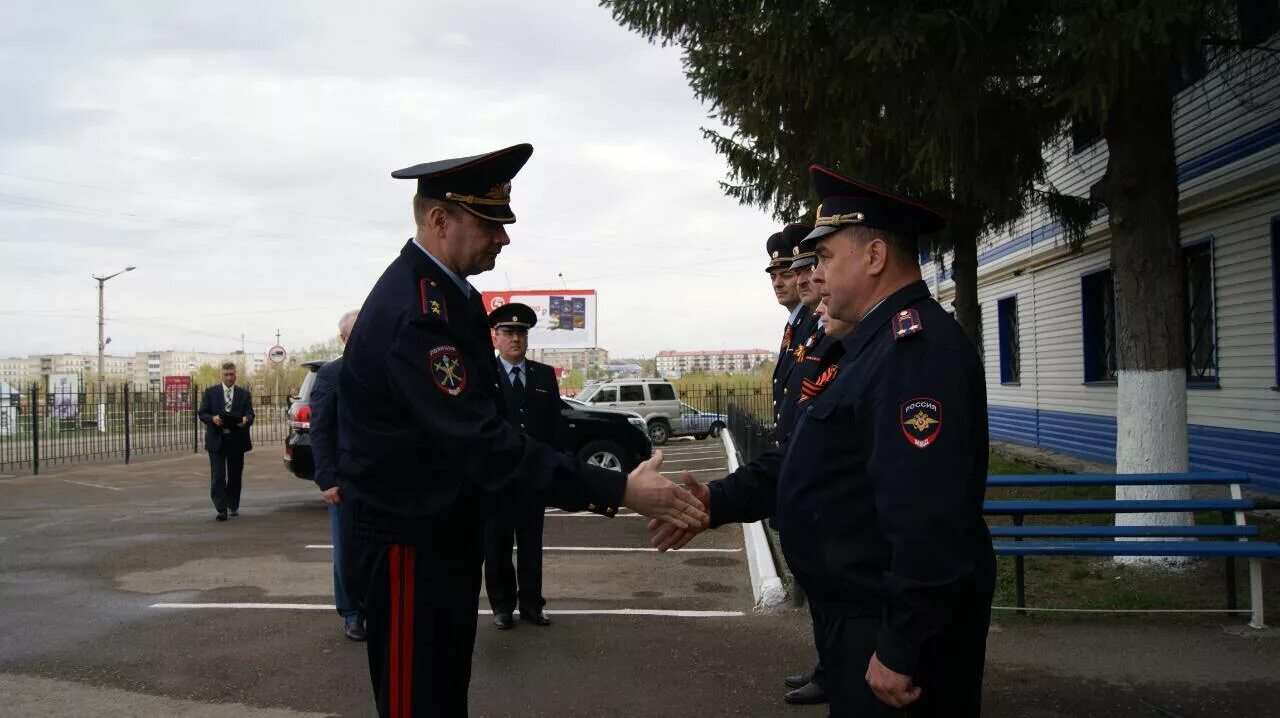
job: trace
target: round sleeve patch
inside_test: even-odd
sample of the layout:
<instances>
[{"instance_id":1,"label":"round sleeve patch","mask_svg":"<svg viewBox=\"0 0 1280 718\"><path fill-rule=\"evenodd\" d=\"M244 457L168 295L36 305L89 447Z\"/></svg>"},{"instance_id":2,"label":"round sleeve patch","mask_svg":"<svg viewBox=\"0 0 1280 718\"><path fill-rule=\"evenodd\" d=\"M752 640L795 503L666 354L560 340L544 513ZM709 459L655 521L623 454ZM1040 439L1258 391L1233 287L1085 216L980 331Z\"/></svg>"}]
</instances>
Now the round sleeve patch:
<instances>
[{"instance_id":1,"label":"round sleeve patch","mask_svg":"<svg viewBox=\"0 0 1280 718\"><path fill-rule=\"evenodd\" d=\"M453 345L442 345L429 350L429 361L433 382L443 392L451 396L458 396L466 387L466 372L458 350Z\"/></svg>"},{"instance_id":2,"label":"round sleeve patch","mask_svg":"<svg viewBox=\"0 0 1280 718\"><path fill-rule=\"evenodd\" d=\"M924 449L931 445L936 439L942 426L942 412L941 403L935 399L922 397L909 400L901 405L900 420L903 432L909 442L918 448Z\"/></svg>"}]
</instances>

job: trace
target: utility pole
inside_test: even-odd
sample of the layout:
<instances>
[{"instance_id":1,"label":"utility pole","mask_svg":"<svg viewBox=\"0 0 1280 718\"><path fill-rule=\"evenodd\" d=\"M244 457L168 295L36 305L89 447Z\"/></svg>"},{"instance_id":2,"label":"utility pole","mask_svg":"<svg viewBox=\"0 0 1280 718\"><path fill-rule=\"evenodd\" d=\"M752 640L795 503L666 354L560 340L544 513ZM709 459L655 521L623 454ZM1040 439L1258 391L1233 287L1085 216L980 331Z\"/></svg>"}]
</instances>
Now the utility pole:
<instances>
[{"instance_id":1,"label":"utility pole","mask_svg":"<svg viewBox=\"0 0 1280 718\"><path fill-rule=\"evenodd\" d=\"M106 281L120 274L135 270L136 266L129 266L124 269L113 274L105 276L91 275L98 283L98 377L97 384L99 399L101 403L105 390L104 361L105 346L104 333L104 285Z\"/></svg>"}]
</instances>

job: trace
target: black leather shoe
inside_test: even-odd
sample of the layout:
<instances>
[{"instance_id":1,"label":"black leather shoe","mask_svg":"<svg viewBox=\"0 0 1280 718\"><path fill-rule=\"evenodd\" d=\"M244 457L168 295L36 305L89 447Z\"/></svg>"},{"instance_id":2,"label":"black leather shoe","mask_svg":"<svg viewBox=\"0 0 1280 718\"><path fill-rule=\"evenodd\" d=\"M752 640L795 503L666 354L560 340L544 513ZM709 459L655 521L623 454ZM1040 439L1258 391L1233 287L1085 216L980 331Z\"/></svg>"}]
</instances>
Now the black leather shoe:
<instances>
[{"instance_id":1,"label":"black leather shoe","mask_svg":"<svg viewBox=\"0 0 1280 718\"><path fill-rule=\"evenodd\" d=\"M810 681L806 685L788 692L785 694L784 699L787 703L795 705L803 705L820 704L828 702L828 698L824 689L814 682Z\"/></svg>"},{"instance_id":2,"label":"black leather shoe","mask_svg":"<svg viewBox=\"0 0 1280 718\"><path fill-rule=\"evenodd\" d=\"M239 514L238 509L230 509L229 514L230 516L235 517L239 516Z\"/></svg>"},{"instance_id":3,"label":"black leather shoe","mask_svg":"<svg viewBox=\"0 0 1280 718\"><path fill-rule=\"evenodd\" d=\"M514 621L511 613L501 612L497 612L494 616L494 625L500 630L508 630L514 627Z\"/></svg>"},{"instance_id":4,"label":"black leather shoe","mask_svg":"<svg viewBox=\"0 0 1280 718\"><path fill-rule=\"evenodd\" d=\"M552 621L544 609L537 609L539 610L527 612L521 611L521 620L528 621L540 626L547 626L551 625Z\"/></svg>"},{"instance_id":5,"label":"black leather shoe","mask_svg":"<svg viewBox=\"0 0 1280 718\"><path fill-rule=\"evenodd\" d=\"M363 620L356 620L346 622L344 633L347 638L356 642L365 642L367 639L367 632Z\"/></svg>"},{"instance_id":6,"label":"black leather shoe","mask_svg":"<svg viewBox=\"0 0 1280 718\"><path fill-rule=\"evenodd\" d=\"M216 521L227 521L228 517L225 512L218 512L215 517Z\"/></svg>"},{"instance_id":7,"label":"black leather shoe","mask_svg":"<svg viewBox=\"0 0 1280 718\"><path fill-rule=\"evenodd\" d=\"M802 687L811 682L812 678L812 673L805 674L801 674L791 675L784 678L784 682L787 687L793 689L797 689Z\"/></svg>"}]
</instances>

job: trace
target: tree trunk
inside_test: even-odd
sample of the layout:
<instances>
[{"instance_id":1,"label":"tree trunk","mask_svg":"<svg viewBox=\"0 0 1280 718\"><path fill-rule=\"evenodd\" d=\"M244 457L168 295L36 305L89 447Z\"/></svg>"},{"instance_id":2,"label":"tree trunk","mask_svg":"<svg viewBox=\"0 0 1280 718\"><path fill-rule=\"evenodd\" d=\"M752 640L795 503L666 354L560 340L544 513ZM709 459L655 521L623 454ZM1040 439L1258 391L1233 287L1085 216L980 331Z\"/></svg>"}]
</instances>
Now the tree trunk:
<instances>
[{"instance_id":1,"label":"tree trunk","mask_svg":"<svg viewBox=\"0 0 1280 718\"><path fill-rule=\"evenodd\" d=\"M982 321L978 299L977 258L977 231L968 228L968 223L962 223L958 226L953 226L949 234L953 250L953 276L955 296L953 304L957 321L978 349L980 355L986 356L982 344Z\"/></svg>"},{"instance_id":2,"label":"tree trunk","mask_svg":"<svg viewBox=\"0 0 1280 718\"><path fill-rule=\"evenodd\" d=\"M1160 63L1133 58L1126 88L1114 98L1103 129L1110 153L1106 174L1090 191L1108 206L1114 288L1117 384L1117 472L1122 473L1184 472L1188 469L1186 393L1186 290L1177 211L1178 195L1173 134L1173 93L1167 82L1167 69ZM1117 499L1189 498L1189 487L1117 487ZM1191 524L1191 514L1117 514L1116 524Z\"/></svg>"}]
</instances>

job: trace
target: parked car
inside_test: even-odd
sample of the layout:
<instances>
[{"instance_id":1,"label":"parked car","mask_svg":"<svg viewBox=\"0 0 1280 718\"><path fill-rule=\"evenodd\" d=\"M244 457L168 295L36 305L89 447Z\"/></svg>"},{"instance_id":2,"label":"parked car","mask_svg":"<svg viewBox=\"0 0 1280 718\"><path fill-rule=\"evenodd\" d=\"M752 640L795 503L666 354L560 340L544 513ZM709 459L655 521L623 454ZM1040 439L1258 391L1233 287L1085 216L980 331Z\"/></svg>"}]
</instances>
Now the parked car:
<instances>
[{"instance_id":1,"label":"parked car","mask_svg":"<svg viewBox=\"0 0 1280 718\"><path fill-rule=\"evenodd\" d=\"M648 436L644 419L636 412L596 408L577 400L562 397L563 405L562 414L568 421L573 453L580 459L591 464L628 473L640 463L652 456L652 445Z\"/></svg>"},{"instance_id":2,"label":"parked car","mask_svg":"<svg viewBox=\"0 0 1280 718\"><path fill-rule=\"evenodd\" d=\"M283 461L287 470L302 479L311 480L314 474L314 465L309 434L311 413L309 398L318 371L328 361L324 360L311 360L302 364L308 371L296 396L292 398L288 412L289 432L285 439Z\"/></svg>"},{"instance_id":3,"label":"parked car","mask_svg":"<svg viewBox=\"0 0 1280 718\"><path fill-rule=\"evenodd\" d=\"M571 399L564 399L561 412L568 422L571 453L586 462L609 469L629 472L652 455L652 446L646 431L645 419L634 412L593 407ZM309 370L289 410L289 433L285 441L283 458L286 469L299 478L311 480L315 474L309 433L311 413L309 398L318 371L327 361L317 360L302 364Z\"/></svg>"},{"instance_id":4,"label":"parked car","mask_svg":"<svg viewBox=\"0 0 1280 718\"><path fill-rule=\"evenodd\" d=\"M723 414L701 412L689 405L682 402L679 416L676 421L672 423L672 436L691 436L699 440L704 439L709 436L718 437L720 433L727 425L727 416Z\"/></svg>"},{"instance_id":5,"label":"parked car","mask_svg":"<svg viewBox=\"0 0 1280 718\"><path fill-rule=\"evenodd\" d=\"M680 414L681 406L675 387L670 382L659 379L617 379L585 387L578 398L594 407L631 410L640 414L645 421L650 440L655 445L664 445L672 433L672 429Z\"/></svg>"}]
</instances>

